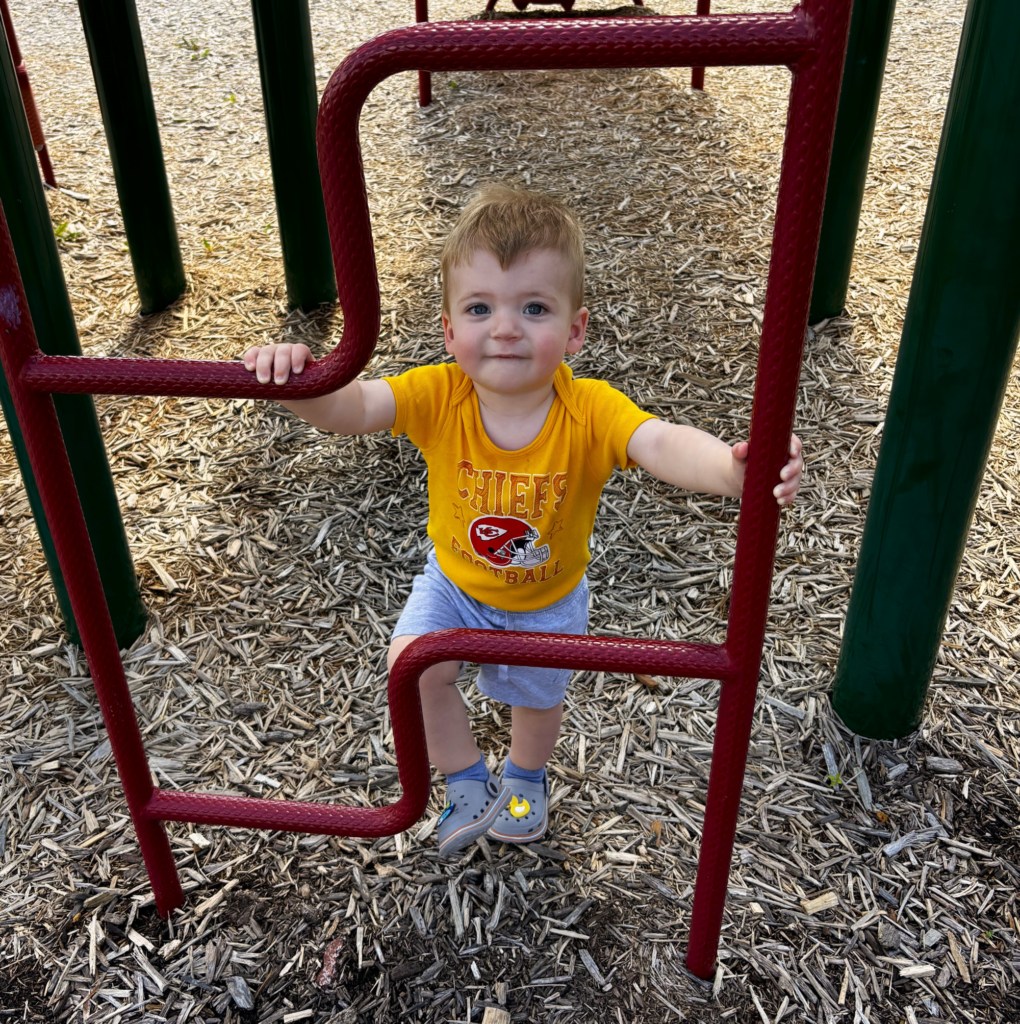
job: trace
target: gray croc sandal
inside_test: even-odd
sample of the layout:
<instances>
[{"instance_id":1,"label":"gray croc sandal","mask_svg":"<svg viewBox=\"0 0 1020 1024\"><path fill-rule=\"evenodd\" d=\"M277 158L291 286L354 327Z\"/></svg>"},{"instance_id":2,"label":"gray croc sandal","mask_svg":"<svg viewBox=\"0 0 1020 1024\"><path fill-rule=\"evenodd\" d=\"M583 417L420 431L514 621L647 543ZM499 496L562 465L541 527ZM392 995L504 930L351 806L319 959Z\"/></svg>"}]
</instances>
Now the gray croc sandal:
<instances>
[{"instance_id":1,"label":"gray croc sandal","mask_svg":"<svg viewBox=\"0 0 1020 1024\"><path fill-rule=\"evenodd\" d=\"M509 791L509 801L504 801L502 809L488 833L495 840L507 843L528 843L543 837L548 825L548 777L538 784L520 779L503 779L503 785Z\"/></svg>"},{"instance_id":2,"label":"gray croc sandal","mask_svg":"<svg viewBox=\"0 0 1020 1024\"><path fill-rule=\"evenodd\" d=\"M448 786L445 806L439 820L437 835L441 855L454 854L465 848L487 831L509 798L509 789L490 770L488 780L464 780Z\"/></svg>"}]
</instances>

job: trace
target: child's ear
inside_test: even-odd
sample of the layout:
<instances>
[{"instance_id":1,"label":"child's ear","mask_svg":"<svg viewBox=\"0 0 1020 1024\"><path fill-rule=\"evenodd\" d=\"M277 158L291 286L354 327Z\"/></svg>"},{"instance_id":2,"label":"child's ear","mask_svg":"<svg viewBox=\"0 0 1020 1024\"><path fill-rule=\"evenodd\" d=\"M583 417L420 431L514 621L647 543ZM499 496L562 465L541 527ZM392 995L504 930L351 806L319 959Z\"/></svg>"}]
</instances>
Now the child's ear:
<instances>
[{"instance_id":1,"label":"child's ear","mask_svg":"<svg viewBox=\"0 0 1020 1024\"><path fill-rule=\"evenodd\" d=\"M580 351L584 343L586 335L586 329L589 317L589 310L585 307L581 307L577 312L571 324L566 349L567 354L575 354Z\"/></svg>"},{"instance_id":2,"label":"child's ear","mask_svg":"<svg viewBox=\"0 0 1020 1024\"><path fill-rule=\"evenodd\" d=\"M448 315L444 312L442 315L442 321L444 336L444 342L446 351L452 353L453 335L453 330L451 321Z\"/></svg>"}]
</instances>

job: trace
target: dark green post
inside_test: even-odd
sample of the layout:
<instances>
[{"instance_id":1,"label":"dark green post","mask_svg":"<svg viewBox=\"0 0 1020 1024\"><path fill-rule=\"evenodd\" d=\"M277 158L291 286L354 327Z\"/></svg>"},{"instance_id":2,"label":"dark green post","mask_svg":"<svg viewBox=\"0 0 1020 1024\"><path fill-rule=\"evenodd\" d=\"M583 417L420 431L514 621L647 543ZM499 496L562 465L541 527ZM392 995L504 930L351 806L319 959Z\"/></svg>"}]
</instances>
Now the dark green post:
<instances>
[{"instance_id":1,"label":"dark green post","mask_svg":"<svg viewBox=\"0 0 1020 1024\"><path fill-rule=\"evenodd\" d=\"M854 0L831 159L809 319L812 324L839 314L844 308L858 228L896 0Z\"/></svg>"},{"instance_id":2,"label":"dark green post","mask_svg":"<svg viewBox=\"0 0 1020 1024\"><path fill-rule=\"evenodd\" d=\"M833 706L850 729L872 738L901 738L918 726L1020 332L1020 116L1020 5L1014 0L969 0L913 281L833 693Z\"/></svg>"},{"instance_id":3,"label":"dark green post","mask_svg":"<svg viewBox=\"0 0 1020 1024\"><path fill-rule=\"evenodd\" d=\"M252 5L266 123L289 305L307 310L336 300L337 292L317 160L315 129L318 108L308 0L252 0Z\"/></svg>"},{"instance_id":4,"label":"dark green post","mask_svg":"<svg viewBox=\"0 0 1020 1024\"><path fill-rule=\"evenodd\" d=\"M0 199L7 219L40 347L49 354L81 355L77 333L12 60L6 40L0 37L0 180ZM128 647L144 628L146 618L93 402L88 395L57 395L54 402L120 647ZM70 605L5 379L0 371L0 400L65 623L73 642L80 642Z\"/></svg>"},{"instance_id":5,"label":"dark green post","mask_svg":"<svg viewBox=\"0 0 1020 1024\"><path fill-rule=\"evenodd\" d=\"M134 0L78 0L115 179L130 254L143 315L165 309L184 292L186 284L141 34Z\"/></svg>"}]
</instances>

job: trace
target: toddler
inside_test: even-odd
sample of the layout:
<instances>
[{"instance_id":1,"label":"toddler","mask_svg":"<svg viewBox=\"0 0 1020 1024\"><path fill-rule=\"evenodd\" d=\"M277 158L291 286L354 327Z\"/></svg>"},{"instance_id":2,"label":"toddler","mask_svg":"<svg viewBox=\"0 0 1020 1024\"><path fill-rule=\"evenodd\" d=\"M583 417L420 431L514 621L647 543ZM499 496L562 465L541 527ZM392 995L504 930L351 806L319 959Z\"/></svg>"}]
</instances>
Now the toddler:
<instances>
[{"instance_id":1,"label":"toddler","mask_svg":"<svg viewBox=\"0 0 1020 1024\"><path fill-rule=\"evenodd\" d=\"M381 380L356 380L329 396L283 404L317 428L347 435L387 430L405 435L421 450L428 467L429 535L434 544L393 632L388 665L420 634L455 627L584 634L588 623L587 541L592 531L601 491L614 469L638 465L662 480L685 490L740 497L748 443L729 445L698 429L659 420L602 380L574 379L563 357L582 350L589 314L583 303L583 237L579 223L566 207L548 196L505 186L490 186L469 202L446 242L442 256L442 326L452 362L419 367ZM548 787L545 766L558 736L569 670L482 665L476 686L488 698L511 706L511 745L501 778L488 770L476 744L456 683L460 666L453 662L433 666L421 676L420 695L429 755L447 782L446 802L437 830L442 853L455 854L484 833L503 843L526 843L542 837L548 823ZM306 345L281 344L248 349L243 363L263 383L282 383L306 366L312 357ZM792 436L789 459L773 492L781 505L794 500L803 471L800 440Z\"/></svg>"}]
</instances>

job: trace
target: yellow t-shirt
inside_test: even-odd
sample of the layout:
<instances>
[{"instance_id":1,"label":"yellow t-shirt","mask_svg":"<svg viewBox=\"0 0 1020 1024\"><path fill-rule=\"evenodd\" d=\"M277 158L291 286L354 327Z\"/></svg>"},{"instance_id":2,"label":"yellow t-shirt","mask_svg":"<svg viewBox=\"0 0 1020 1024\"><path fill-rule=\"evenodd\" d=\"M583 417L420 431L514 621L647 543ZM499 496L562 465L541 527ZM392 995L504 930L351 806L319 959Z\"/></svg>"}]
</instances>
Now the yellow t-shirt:
<instances>
[{"instance_id":1,"label":"yellow t-shirt","mask_svg":"<svg viewBox=\"0 0 1020 1024\"><path fill-rule=\"evenodd\" d=\"M591 555L586 542L592 532L600 494L614 468L635 465L627 457L627 446L636 426L653 417L603 380L573 379L570 369L562 363L554 378L556 396L541 432L531 444L517 451L500 450L486 435L472 382L454 362L416 368L396 377L386 377L397 401L393 435L405 434L423 452L428 468L429 517L428 532L434 543L439 566L451 581L476 600L510 612L542 609L567 595L579 584Z\"/></svg>"}]
</instances>

